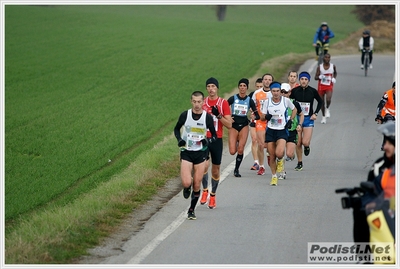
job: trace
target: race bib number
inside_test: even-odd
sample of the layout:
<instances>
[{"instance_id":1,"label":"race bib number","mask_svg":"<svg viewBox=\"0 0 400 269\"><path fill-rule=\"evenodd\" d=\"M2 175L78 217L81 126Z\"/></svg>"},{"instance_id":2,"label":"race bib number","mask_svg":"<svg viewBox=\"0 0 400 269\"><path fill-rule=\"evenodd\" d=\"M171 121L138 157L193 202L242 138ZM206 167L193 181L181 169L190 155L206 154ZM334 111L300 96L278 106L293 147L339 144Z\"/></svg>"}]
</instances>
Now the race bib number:
<instances>
[{"instance_id":1,"label":"race bib number","mask_svg":"<svg viewBox=\"0 0 400 269\"><path fill-rule=\"evenodd\" d=\"M205 137L202 135L198 134L188 133L187 136L187 149L189 150L193 150L193 151L202 149L203 147L201 140Z\"/></svg>"},{"instance_id":2,"label":"race bib number","mask_svg":"<svg viewBox=\"0 0 400 269\"><path fill-rule=\"evenodd\" d=\"M331 85L331 83L332 77L330 76L324 76L323 80L322 78L321 80L321 84L323 85L327 85L327 86Z\"/></svg>"},{"instance_id":3,"label":"race bib number","mask_svg":"<svg viewBox=\"0 0 400 269\"><path fill-rule=\"evenodd\" d=\"M234 104L234 115L241 116L246 116L248 111L248 106L245 104Z\"/></svg>"},{"instance_id":4,"label":"race bib number","mask_svg":"<svg viewBox=\"0 0 400 269\"><path fill-rule=\"evenodd\" d=\"M310 111L310 103L306 102L299 102L300 105L303 112L305 116L308 116Z\"/></svg>"},{"instance_id":5,"label":"race bib number","mask_svg":"<svg viewBox=\"0 0 400 269\"><path fill-rule=\"evenodd\" d=\"M285 125L284 122L284 116L282 115L273 115L270 121L269 120L270 127L281 127Z\"/></svg>"},{"instance_id":6,"label":"race bib number","mask_svg":"<svg viewBox=\"0 0 400 269\"><path fill-rule=\"evenodd\" d=\"M260 101L259 99L260 108L260 112L263 111L264 106L267 100L268 99L261 99Z\"/></svg>"}]
</instances>

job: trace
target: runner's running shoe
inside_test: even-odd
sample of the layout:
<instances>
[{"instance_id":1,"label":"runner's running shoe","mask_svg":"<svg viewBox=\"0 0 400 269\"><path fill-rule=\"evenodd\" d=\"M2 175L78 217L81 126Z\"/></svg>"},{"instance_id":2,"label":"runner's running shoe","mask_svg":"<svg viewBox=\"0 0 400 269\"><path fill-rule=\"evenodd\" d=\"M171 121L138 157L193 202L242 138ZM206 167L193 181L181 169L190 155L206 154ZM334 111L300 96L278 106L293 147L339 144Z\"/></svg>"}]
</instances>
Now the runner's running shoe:
<instances>
[{"instance_id":1,"label":"runner's running shoe","mask_svg":"<svg viewBox=\"0 0 400 269\"><path fill-rule=\"evenodd\" d=\"M240 173L239 175L239 170L234 170L234 176L237 177L241 177Z\"/></svg>"},{"instance_id":2,"label":"runner's running shoe","mask_svg":"<svg viewBox=\"0 0 400 269\"><path fill-rule=\"evenodd\" d=\"M278 179L276 175L274 176L272 176L270 184L272 186L277 186Z\"/></svg>"},{"instance_id":3,"label":"runner's running shoe","mask_svg":"<svg viewBox=\"0 0 400 269\"><path fill-rule=\"evenodd\" d=\"M189 208L188 214L187 212L188 216L187 219L191 220L195 220L196 218L196 216L194 210L190 210Z\"/></svg>"},{"instance_id":4,"label":"runner's running shoe","mask_svg":"<svg viewBox=\"0 0 400 269\"><path fill-rule=\"evenodd\" d=\"M294 170L299 171L301 171L303 169L303 165L301 164L297 164L297 165Z\"/></svg>"},{"instance_id":5,"label":"runner's running shoe","mask_svg":"<svg viewBox=\"0 0 400 269\"><path fill-rule=\"evenodd\" d=\"M264 175L265 173L265 168L264 167L260 167L258 173L257 171L257 175Z\"/></svg>"},{"instance_id":6,"label":"runner's running shoe","mask_svg":"<svg viewBox=\"0 0 400 269\"><path fill-rule=\"evenodd\" d=\"M191 193L191 186L188 188L184 188L183 191L183 195L185 199L188 199Z\"/></svg>"},{"instance_id":7,"label":"runner's running shoe","mask_svg":"<svg viewBox=\"0 0 400 269\"><path fill-rule=\"evenodd\" d=\"M204 205L207 201L208 195L208 190L203 191L205 190L203 190L202 195L200 202L200 204Z\"/></svg>"},{"instance_id":8,"label":"runner's running shoe","mask_svg":"<svg viewBox=\"0 0 400 269\"><path fill-rule=\"evenodd\" d=\"M286 179L286 173L284 170L283 172L279 174L278 178L279 180L284 179Z\"/></svg>"},{"instance_id":9,"label":"runner's running shoe","mask_svg":"<svg viewBox=\"0 0 400 269\"><path fill-rule=\"evenodd\" d=\"M254 163L250 170L259 170L259 164L255 163Z\"/></svg>"},{"instance_id":10,"label":"runner's running shoe","mask_svg":"<svg viewBox=\"0 0 400 269\"><path fill-rule=\"evenodd\" d=\"M304 147L304 155L307 156L309 155L310 151L310 147Z\"/></svg>"},{"instance_id":11,"label":"runner's running shoe","mask_svg":"<svg viewBox=\"0 0 400 269\"><path fill-rule=\"evenodd\" d=\"M327 107L325 111L326 116L325 114L326 118L330 118L330 111Z\"/></svg>"},{"instance_id":12,"label":"runner's running shoe","mask_svg":"<svg viewBox=\"0 0 400 269\"><path fill-rule=\"evenodd\" d=\"M277 166L276 171L279 173L283 171L284 170L284 166L283 159L277 161Z\"/></svg>"},{"instance_id":13,"label":"runner's running shoe","mask_svg":"<svg viewBox=\"0 0 400 269\"><path fill-rule=\"evenodd\" d=\"M326 117L323 116L321 122L322 124L326 124Z\"/></svg>"},{"instance_id":14,"label":"runner's running shoe","mask_svg":"<svg viewBox=\"0 0 400 269\"><path fill-rule=\"evenodd\" d=\"M216 200L215 195L213 196L210 195L210 199L209 201L208 208L213 209L216 207Z\"/></svg>"}]
</instances>

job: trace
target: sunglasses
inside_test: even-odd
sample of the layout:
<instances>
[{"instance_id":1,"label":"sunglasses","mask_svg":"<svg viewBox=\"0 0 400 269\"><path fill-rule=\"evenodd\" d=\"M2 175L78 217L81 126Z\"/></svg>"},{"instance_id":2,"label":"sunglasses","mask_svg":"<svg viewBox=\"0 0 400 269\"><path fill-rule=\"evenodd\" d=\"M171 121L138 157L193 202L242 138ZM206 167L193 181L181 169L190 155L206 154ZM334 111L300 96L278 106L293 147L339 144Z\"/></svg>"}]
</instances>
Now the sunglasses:
<instances>
[{"instance_id":1,"label":"sunglasses","mask_svg":"<svg viewBox=\"0 0 400 269\"><path fill-rule=\"evenodd\" d=\"M287 94L290 93L283 90L281 90L281 93Z\"/></svg>"}]
</instances>

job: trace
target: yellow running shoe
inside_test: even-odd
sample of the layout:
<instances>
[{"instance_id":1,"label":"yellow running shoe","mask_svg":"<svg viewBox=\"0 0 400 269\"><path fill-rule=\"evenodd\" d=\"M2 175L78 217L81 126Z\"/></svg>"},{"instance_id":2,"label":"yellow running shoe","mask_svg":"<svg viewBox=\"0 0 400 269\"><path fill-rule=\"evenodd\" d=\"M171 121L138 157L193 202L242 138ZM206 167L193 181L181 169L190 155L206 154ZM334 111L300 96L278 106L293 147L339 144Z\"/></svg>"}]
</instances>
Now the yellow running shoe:
<instances>
[{"instance_id":1,"label":"yellow running shoe","mask_svg":"<svg viewBox=\"0 0 400 269\"><path fill-rule=\"evenodd\" d=\"M279 160L277 160L277 166L276 170L278 170L275 172L280 173L284 170L284 165L283 161L284 162L283 158Z\"/></svg>"},{"instance_id":2,"label":"yellow running shoe","mask_svg":"<svg viewBox=\"0 0 400 269\"><path fill-rule=\"evenodd\" d=\"M271 186L277 186L278 179L276 175L274 177L273 175L270 183Z\"/></svg>"}]
</instances>

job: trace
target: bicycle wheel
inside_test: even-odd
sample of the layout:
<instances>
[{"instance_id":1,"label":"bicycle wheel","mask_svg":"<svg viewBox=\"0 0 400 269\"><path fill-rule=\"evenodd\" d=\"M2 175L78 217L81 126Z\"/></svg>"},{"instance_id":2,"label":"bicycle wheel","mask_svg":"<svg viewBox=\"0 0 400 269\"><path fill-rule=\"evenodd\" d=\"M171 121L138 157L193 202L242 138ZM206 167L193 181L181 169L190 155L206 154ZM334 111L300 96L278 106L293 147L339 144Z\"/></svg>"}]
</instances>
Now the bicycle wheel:
<instances>
[{"instance_id":1,"label":"bicycle wheel","mask_svg":"<svg viewBox=\"0 0 400 269\"><path fill-rule=\"evenodd\" d=\"M318 65L322 64L323 63L324 53L323 49L321 48L319 53L318 60Z\"/></svg>"},{"instance_id":2,"label":"bicycle wheel","mask_svg":"<svg viewBox=\"0 0 400 269\"><path fill-rule=\"evenodd\" d=\"M368 73L369 61L369 56L368 52L365 53L364 64L364 71L366 77Z\"/></svg>"}]
</instances>

